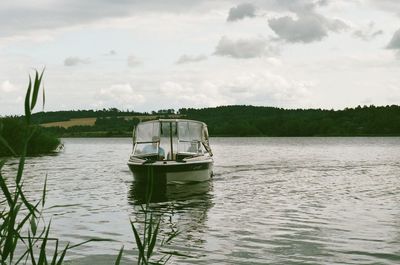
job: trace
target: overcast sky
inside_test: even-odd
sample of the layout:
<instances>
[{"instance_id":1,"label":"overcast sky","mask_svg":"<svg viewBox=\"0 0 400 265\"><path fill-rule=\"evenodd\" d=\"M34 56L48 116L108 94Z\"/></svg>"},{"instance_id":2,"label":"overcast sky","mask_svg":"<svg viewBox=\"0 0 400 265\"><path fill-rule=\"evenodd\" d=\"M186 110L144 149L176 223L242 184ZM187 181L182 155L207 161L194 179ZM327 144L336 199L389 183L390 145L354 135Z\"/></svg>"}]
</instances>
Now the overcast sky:
<instances>
[{"instance_id":1,"label":"overcast sky","mask_svg":"<svg viewBox=\"0 0 400 265\"><path fill-rule=\"evenodd\" d=\"M21 114L29 74L46 67L44 81L46 92L46 110L97 109L114 107L139 111L149 111L167 108L198 107L238 104L245 104L291 108L330 108L338 109L360 105L377 105L400 104L400 0L256 0L252 1L222 0L112 0L41 0L37 1L1 0L0 5L0 115Z\"/></svg>"}]
</instances>

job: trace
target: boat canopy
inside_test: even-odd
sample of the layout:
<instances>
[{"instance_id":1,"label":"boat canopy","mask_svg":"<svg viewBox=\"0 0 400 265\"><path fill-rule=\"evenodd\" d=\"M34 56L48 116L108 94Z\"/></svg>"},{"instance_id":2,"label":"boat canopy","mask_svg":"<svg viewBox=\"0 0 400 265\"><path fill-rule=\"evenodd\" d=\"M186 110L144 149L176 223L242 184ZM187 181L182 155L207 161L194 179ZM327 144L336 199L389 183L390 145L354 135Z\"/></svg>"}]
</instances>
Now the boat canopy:
<instances>
[{"instance_id":1,"label":"boat canopy","mask_svg":"<svg viewBox=\"0 0 400 265\"><path fill-rule=\"evenodd\" d=\"M157 154L163 157L167 160L175 159L177 155L181 154L196 155L200 155L206 153L213 155L209 144L209 139L207 127L205 123L193 120L173 119L161 119L157 120L140 123L138 125L134 131L133 139L134 143L134 155L145 156L153 154Z\"/></svg>"}]
</instances>

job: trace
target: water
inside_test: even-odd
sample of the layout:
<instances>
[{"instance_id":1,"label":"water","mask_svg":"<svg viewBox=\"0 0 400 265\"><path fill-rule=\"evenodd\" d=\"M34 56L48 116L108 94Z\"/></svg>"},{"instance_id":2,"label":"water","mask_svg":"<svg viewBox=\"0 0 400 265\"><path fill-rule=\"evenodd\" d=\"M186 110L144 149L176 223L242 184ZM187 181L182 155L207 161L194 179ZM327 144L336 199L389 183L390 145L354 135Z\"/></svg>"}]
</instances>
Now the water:
<instances>
[{"instance_id":1,"label":"water","mask_svg":"<svg viewBox=\"0 0 400 265\"><path fill-rule=\"evenodd\" d=\"M211 143L215 156L214 177L211 181L198 184L168 186L157 190L151 208L163 214L161 237L176 229L183 231L168 248L191 256L173 258L171 264L400 264L400 138L212 138ZM27 160L25 185L31 199L40 197L45 175L48 175L48 196L45 213L46 219L52 218L52 235L73 243L78 243L91 238L113 239L109 242L96 242L71 250L68 257L70 264L112 264L120 248L124 244L126 251L126 263L131 262L135 253L133 234L128 219L140 220L139 204L143 201L144 188L135 184L126 164L131 148L131 139L108 139L63 139L66 150L57 155L31 158ZM10 162L4 170L8 174L17 164Z\"/></svg>"}]
</instances>

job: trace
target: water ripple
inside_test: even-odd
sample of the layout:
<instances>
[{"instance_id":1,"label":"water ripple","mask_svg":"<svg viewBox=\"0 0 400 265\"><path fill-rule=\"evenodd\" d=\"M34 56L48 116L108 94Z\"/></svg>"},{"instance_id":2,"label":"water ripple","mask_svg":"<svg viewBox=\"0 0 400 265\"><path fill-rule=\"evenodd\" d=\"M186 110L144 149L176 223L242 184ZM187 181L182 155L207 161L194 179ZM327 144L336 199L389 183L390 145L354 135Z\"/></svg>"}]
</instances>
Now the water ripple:
<instances>
[{"instance_id":1,"label":"water ripple","mask_svg":"<svg viewBox=\"0 0 400 265\"><path fill-rule=\"evenodd\" d=\"M191 185L174 185L156 188L150 207L162 218L161 236L178 229L182 232L168 248L193 257L174 257L172 264L391 264L400 264L400 177L400 138L212 138L211 142L215 156L214 178L209 182ZM52 218L53 233L65 242L70 241L75 244L91 238L113 239L113 242L89 244L71 251L69 258L71 264L111 264L121 246L125 245L128 254L124 262L129 264L136 253L132 234L129 219L141 221L140 204L145 201L145 189L134 182L126 163L131 147L130 139L64 139L65 151L55 156L31 157L27 159L25 182L25 188L30 199L40 198L44 180L47 173L48 198L45 211L46 219ZM17 161L9 161L2 172L10 179L17 167Z\"/></svg>"}]
</instances>

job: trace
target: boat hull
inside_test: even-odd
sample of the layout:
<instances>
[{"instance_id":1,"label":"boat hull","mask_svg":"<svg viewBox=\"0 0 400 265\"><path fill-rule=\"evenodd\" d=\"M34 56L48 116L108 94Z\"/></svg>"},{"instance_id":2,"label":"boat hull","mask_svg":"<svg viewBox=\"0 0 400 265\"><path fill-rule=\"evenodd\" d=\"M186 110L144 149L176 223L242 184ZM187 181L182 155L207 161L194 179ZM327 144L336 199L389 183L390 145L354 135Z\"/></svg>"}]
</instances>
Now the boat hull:
<instances>
[{"instance_id":1,"label":"boat hull","mask_svg":"<svg viewBox=\"0 0 400 265\"><path fill-rule=\"evenodd\" d=\"M135 181L140 182L149 182L153 176L153 182L158 183L170 184L175 183L198 182L209 180L212 176L213 161L209 161L187 162L163 161L159 161L152 163L128 163L128 165L133 174Z\"/></svg>"}]
</instances>

